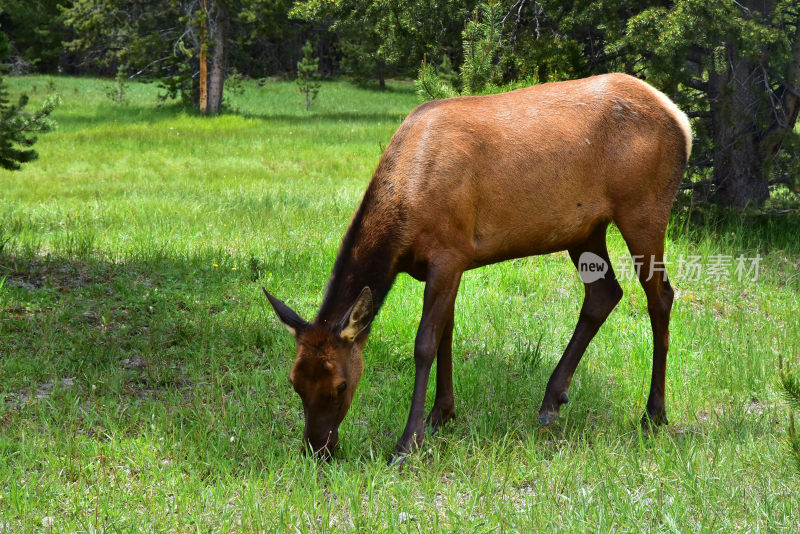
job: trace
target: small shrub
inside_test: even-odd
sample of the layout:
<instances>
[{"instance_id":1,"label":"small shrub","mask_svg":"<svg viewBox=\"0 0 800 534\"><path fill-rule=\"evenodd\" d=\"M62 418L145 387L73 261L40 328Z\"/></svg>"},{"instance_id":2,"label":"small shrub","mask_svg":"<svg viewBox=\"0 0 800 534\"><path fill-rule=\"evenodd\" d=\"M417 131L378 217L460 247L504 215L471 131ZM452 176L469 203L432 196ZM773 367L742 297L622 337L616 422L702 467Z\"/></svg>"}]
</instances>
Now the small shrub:
<instances>
[{"instance_id":1,"label":"small shrub","mask_svg":"<svg viewBox=\"0 0 800 534\"><path fill-rule=\"evenodd\" d=\"M245 90L244 83L244 76L234 67L225 80L224 91L226 95L239 95L243 94Z\"/></svg>"},{"instance_id":2,"label":"small shrub","mask_svg":"<svg viewBox=\"0 0 800 534\"><path fill-rule=\"evenodd\" d=\"M305 95L305 108L308 112L312 103L318 95L321 85L318 69L319 58L313 57L313 48L309 40L306 42L302 49L303 53L303 59L297 65L297 80L298 92Z\"/></svg>"},{"instance_id":3,"label":"small shrub","mask_svg":"<svg viewBox=\"0 0 800 534\"><path fill-rule=\"evenodd\" d=\"M128 83L128 78L121 67L117 72L114 83L113 85L107 87L106 96L115 103L122 104L126 102L126 97L125 95Z\"/></svg>"}]
</instances>

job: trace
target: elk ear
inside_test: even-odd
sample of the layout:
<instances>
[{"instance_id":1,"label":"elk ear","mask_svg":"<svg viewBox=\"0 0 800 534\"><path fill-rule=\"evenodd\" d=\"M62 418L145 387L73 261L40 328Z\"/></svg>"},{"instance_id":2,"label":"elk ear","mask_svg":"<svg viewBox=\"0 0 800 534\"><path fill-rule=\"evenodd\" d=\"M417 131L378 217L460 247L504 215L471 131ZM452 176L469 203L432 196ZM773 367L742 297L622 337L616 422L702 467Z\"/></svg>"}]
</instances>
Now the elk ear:
<instances>
[{"instance_id":1,"label":"elk ear","mask_svg":"<svg viewBox=\"0 0 800 534\"><path fill-rule=\"evenodd\" d=\"M267 292L265 288L262 286L263 291L277 315L282 324L287 328L292 335L296 337L299 331L305 329L309 324L304 320L295 312L284 303Z\"/></svg>"},{"instance_id":2,"label":"elk ear","mask_svg":"<svg viewBox=\"0 0 800 534\"><path fill-rule=\"evenodd\" d=\"M356 338L371 322L373 315L372 293L369 287L364 287L350 311L343 328L340 333L340 337L344 340L352 343Z\"/></svg>"}]
</instances>

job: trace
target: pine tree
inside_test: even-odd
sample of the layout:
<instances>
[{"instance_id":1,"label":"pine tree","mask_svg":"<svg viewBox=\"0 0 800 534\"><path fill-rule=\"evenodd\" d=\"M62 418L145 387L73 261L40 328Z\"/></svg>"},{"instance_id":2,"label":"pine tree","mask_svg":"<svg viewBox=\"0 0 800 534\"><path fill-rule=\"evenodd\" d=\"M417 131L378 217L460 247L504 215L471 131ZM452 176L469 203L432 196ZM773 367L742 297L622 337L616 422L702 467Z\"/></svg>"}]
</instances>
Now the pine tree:
<instances>
[{"instance_id":1,"label":"pine tree","mask_svg":"<svg viewBox=\"0 0 800 534\"><path fill-rule=\"evenodd\" d=\"M315 99L321 87L320 77L318 69L319 58L313 57L313 48L309 40L305 44L302 48L303 54L302 60L297 65L297 80L298 92L305 94L305 108L307 112L310 108L311 104Z\"/></svg>"},{"instance_id":2,"label":"pine tree","mask_svg":"<svg viewBox=\"0 0 800 534\"><path fill-rule=\"evenodd\" d=\"M22 164L35 160L38 156L37 152L31 148L37 140L36 134L50 131L55 123L48 117L60 100L56 96L51 96L39 110L33 113L23 110L29 101L27 95L21 95L16 105L10 102L7 88L2 77L0 77L0 167L10 170L19 170Z\"/></svg>"},{"instance_id":3,"label":"pine tree","mask_svg":"<svg viewBox=\"0 0 800 534\"><path fill-rule=\"evenodd\" d=\"M59 101L57 96L51 96L37 112L31 113L24 110L28 102L27 95L22 94L16 104L11 103L8 90L1 75L0 77L0 168L11 170L18 170L22 164L35 160L38 156L37 152L31 148L36 141L35 134L48 131L53 128L54 122L48 117ZM6 35L0 32L0 61L4 60L8 51L8 43Z\"/></svg>"},{"instance_id":4,"label":"pine tree","mask_svg":"<svg viewBox=\"0 0 800 534\"><path fill-rule=\"evenodd\" d=\"M781 384L783 388L785 397L789 405L788 440L789 449L794 458L798 472L800 472L800 437L796 426L794 414L796 410L800 411L800 374L791 372L791 370L787 370L781 369Z\"/></svg>"},{"instance_id":5,"label":"pine tree","mask_svg":"<svg viewBox=\"0 0 800 534\"><path fill-rule=\"evenodd\" d=\"M462 36L462 43L464 54L464 62L461 67L461 74L462 89L465 94L477 94L483 91L487 84L497 81L500 76L495 60L499 47L501 22L500 17L500 7L497 0L488 0L475 7L472 20L468 21Z\"/></svg>"},{"instance_id":6,"label":"pine tree","mask_svg":"<svg viewBox=\"0 0 800 534\"><path fill-rule=\"evenodd\" d=\"M424 100L452 97L451 96L480 94L492 89L497 90L496 83L500 82L502 77L497 59L500 50L501 34L500 3L496 0L486 0L475 7L471 20L468 20L462 33L462 44L464 59L458 74L454 73L449 57L445 55L440 68L436 68L424 59L419 69L416 84L417 92Z\"/></svg>"}]
</instances>

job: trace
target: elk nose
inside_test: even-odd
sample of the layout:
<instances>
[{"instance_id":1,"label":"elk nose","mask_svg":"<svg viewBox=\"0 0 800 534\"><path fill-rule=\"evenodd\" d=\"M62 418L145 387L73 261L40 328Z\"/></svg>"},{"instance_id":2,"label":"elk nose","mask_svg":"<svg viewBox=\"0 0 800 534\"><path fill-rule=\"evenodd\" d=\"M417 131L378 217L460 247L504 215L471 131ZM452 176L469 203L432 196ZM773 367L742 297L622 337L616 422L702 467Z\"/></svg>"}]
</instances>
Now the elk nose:
<instances>
[{"instance_id":1,"label":"elk nose","mask_svg":"<svg viewBox=\"0 0 800 534\"><path fill-rule=\"evenodd\" d=\"M303 452L307 454L309 453L323 460L330 460L338 444L338 438L335 432L331 431L322 439L317 440L310 438L305 438L304 443Z\"/></svg>"}]
</instances>

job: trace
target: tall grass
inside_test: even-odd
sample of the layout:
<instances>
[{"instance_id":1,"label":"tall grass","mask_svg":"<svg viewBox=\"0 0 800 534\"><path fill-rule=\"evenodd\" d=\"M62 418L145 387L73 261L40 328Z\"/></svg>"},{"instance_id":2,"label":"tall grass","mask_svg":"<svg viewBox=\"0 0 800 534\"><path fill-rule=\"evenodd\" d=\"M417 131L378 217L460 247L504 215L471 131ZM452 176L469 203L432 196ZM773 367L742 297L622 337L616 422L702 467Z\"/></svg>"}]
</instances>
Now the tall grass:
<instances>
[{"instance_id":1,"label":"tall grass","mask_svg":"<svg viewBox=\"0 0 800 534\"><path fill-rule=\"evenodd\" d=\"M466 273L457 302L454 350L457 420L430 438L401 472L385 465L407 415L413 376L413 340L421 309L422 285L402 275L386 301L366 348L366 370L356 400L341 429L342 447L335 462L320 464L299 454L302 417L299 400L286 382L294 344L269 311L258 285L265 285L307 318L314 316L343 233L389 137L417 102L411 85L397 83L383 94L332 81L324 84L314 108L307 114L291 82L250 85L229 99L227 112L211 120L176 106L157 107L154 86L132 83L126 89L126 105L106 98L106 81L70 78L29 77L10 79L12 87L41 101L53 83L65 102L55 113L61 129L39 140L40 160L18 173L0 173L0 374L0 531L421 531L793 531L800 522L800 479L785 448L786 412L777 378L778 362L800 359L798 217L733 217L678 204L666 245L677 295L671 325L667 404L671 424L653 436L642 436L638 425L649 385L652 344L643 291L633 279L623 281L625 296L586 352L559 420L552 428L540 429L535 421L544 386L574 327L584 290L565 254L516 260ZM690 279L676 274L678 258L761 257L759 278ZM612 229L608 240L612 259L628 255L620 234Z\"/></svg>"}]
</instances>

